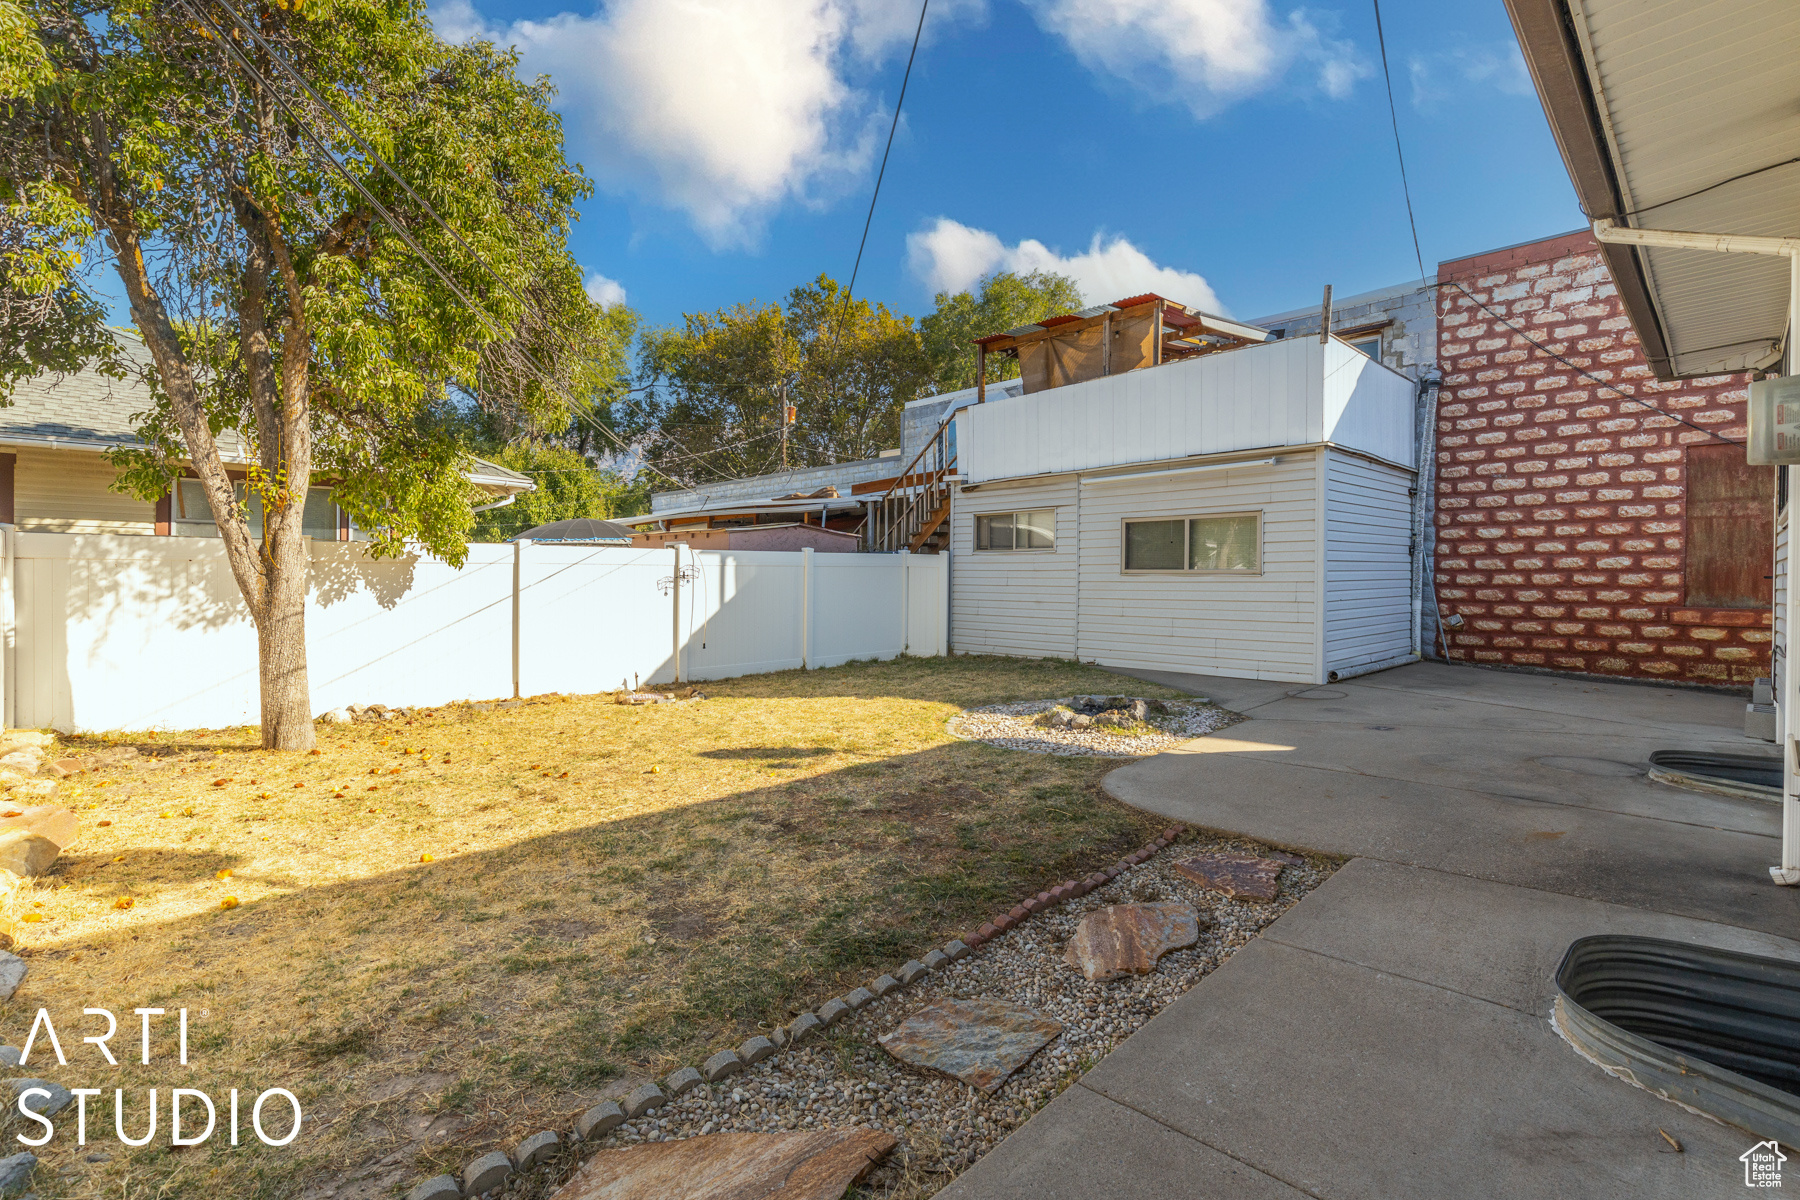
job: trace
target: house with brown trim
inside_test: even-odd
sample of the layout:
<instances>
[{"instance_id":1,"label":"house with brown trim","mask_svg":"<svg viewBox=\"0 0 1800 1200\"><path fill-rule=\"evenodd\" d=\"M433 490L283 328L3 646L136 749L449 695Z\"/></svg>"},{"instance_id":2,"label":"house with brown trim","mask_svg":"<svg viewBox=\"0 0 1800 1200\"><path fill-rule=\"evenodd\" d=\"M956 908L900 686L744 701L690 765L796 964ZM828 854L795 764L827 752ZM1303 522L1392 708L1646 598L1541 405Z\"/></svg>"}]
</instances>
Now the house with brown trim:
<instances>
[{"instance_id":1,"label":"house with brown trim","mask_svg":"<svg viewBox=\"0 0 1800 1200\"><path fill-rule=\"evenodd\" d=\"M10 404L0 408L0 522L31 532L217 537L217 526L197 478L177 479L167 495L152 503L112 488L118 473L105 454L110 450L139 445L133 416L151 408L150 392L136 379L115 380L92 370L66 374L46 374L17 384ZM321 540L359 540L360 535L345 510L333 502L328 482L310 488L302 526L308 535ZM529 477L479 459L467 476L477 489L499 501L536 488ZM218 439L227 464L251 462L241 442L227 433ZM252 520L257 521L256 497L251 496Z\"/></svg>"}]
</instances>

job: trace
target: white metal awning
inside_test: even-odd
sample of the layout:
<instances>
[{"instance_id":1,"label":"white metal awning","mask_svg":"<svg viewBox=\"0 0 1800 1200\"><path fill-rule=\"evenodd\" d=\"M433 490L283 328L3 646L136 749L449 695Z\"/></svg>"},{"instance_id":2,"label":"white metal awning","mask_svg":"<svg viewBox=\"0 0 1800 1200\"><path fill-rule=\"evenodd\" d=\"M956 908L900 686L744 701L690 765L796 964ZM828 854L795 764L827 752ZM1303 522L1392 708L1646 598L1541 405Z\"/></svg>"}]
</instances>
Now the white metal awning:
<instances>
[{"instance_id":1,"label":"white metal awning","mask_svg":"<svg viewBox=\"0 0 1800 1200\"><path fill-rule=\"evenodd\" d=\"M1777 237L1800 236L1800 2L1785 0L1506 0L1540 96L1585 212L1621 226ZM1677 248L1611 245L1604 252L1652 368L1663 379L1775 367L1784 351L1788 317L1788 264L1779 258L1720 254Z\"/></svg>"}]
</instances>

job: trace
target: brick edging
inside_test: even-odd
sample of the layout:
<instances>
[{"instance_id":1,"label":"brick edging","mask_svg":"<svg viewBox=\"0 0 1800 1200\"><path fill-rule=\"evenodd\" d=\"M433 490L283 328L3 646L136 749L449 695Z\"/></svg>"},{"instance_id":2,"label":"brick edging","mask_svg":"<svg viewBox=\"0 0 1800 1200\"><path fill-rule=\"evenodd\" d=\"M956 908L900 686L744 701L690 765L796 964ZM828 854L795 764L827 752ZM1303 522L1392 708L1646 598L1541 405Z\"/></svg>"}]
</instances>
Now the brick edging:
<instances>
[{"instance_id":1,"label":"brick edging","mask_svg":"<svg viewBox=\"0 0 1800 1200\"><path fill-rule=\"evenodd\" d=\"M901 966L894 974L886 974L797 1016L770 1035L754 1035L737 1047L716 1052L699 1067L683 1066L664 1077L660 1086L654 1082L644 1084L625 1097L606 1100L583 1113L566 1134L572 1142L594 1140L630 1120L661 1107L670 1100L704 1084L716 1083L800 1042L878 999L914 982L947 963L958 961L1036 914L1096 890L1175 843L1186 830L1177 824L1109 867L1078 880L1067 880L1031 897L973 931ZM489 1151L468 1162L457 1175L441 1174L415 1184L406 1194L406 1200L461 1200L499 1187L516 1174L531 1170L548 1160L563 1143L558 1131L544 1130L523 1139L510 1155L500 1150Z\"/></svg>"}]
</instances>

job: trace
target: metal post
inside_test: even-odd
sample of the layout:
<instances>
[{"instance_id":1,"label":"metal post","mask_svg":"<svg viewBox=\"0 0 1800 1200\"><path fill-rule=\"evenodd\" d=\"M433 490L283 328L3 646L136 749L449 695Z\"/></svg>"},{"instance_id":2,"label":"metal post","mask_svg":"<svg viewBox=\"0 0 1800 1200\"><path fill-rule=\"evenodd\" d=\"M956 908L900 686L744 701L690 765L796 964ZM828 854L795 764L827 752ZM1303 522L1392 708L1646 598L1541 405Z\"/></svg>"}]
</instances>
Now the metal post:
<instances>
[{"instance_id":1,"label":"metal post","mask_svg":"<svg viewBox=\"0 0 1800 1200\"><path fill-rule=\"evenodd\" d=\"M986 349L984 344L977 344L977 403L985 403L985 363Z\"/></svg>"},{"instance_id":2,"label":"metal post","mask_svg":"<svg viewBox=\"0 0 1800 1200\"><path fill-rule=\"evenodd\" d=\"M522 620L521 605L522 559L523 548L529 544L529 539L520 539L513 542L514 548L512 591L512 698L521 699L521 630Z\"/></svg>"},{"instance_id":3,"label":"metal post","mask_svg":"<svg viewBox=\"0 0 1800 1200\"><path fill-rule=\"evenodd\" d=\"M1329 343L1332 318L1332 286L1328 283L1324 287L1321 315L1321 327L1319 340L1322 345Z\"/></svg>"}]
</instances>

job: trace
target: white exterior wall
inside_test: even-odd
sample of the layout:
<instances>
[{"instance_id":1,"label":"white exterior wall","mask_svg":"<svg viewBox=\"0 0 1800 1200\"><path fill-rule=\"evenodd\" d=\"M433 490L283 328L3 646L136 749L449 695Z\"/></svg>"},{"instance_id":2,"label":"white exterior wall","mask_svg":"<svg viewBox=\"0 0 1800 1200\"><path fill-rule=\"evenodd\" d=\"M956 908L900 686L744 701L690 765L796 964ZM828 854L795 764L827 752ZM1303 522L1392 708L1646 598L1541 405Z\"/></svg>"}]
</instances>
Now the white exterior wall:
<instances>
[{"instance_id":1,"label":"white exterior wall","mask_svg":"<svg viewBox=\"0 0 1800 1200\"><path fill-rule=\"evenodd\" d=\"M258 711L256 636L216 538L5 534L12 587L13 649L6 662L7 707L13 726L88 730L227 727L255 723ZM354 544L314 541L306 620L312 705L315 713L353 702L421 706L513 694L514 548L509 545L473 545L461 570L424 557L372 561ZM789 552L683 551L681 564L695 569L696 585L683 587L680 643L685 678L703 679L865 658L943 654L945 561L942 556L852 556ZM657 584L674 574L674 549L525 545L521 551L518 594L520 694L609 691L634 674L645 683L672 681L678 640L671 599Z\"/></svg>"},{"instance_id":2,"label":"white exterior wall","mask_svg":"<svg viewBox=\"0 0 1800 1200\"><path fill-rule=\"evenodd\" d=\"M1076 521L1077 481L1066 475L1016 486L1004 484L953 494L951 554L952 568L952 640L958 652L1069 658L1075 657L1078 532ZM1049 551L974 551L974 536L977 515L1045 508L1056 510L1056 549Z\"/></svg>"},{"instance_id":3,"label":"white exterior wall","mask_svg":"<svg viewBox=\"0 0 1800 1200\"><path fill-rule=\"evenodd\" d=\"M1325 672L1343 678L1412 660L1412 541L1411 518L1413 475L1354 455L1329 450L1326 454L1325 529Z\"/></svg>"},{"instance_id":4,"label":"white exterior wall","mask_svg":"<svg viewBox=\"0 0 1800 1200\"><path fill-rule=\"evenodd\" d=\"M1317 453L1288 454L1274 464L1116 482L1089 482L1081 491L1079 657L1102 664L1309 683L1319 681L1318 634L1319 549ZM1260 575L1123 574L1123 521L1127 518L1177 517L1250 511L1262 513L1262 571Z\"/></svg>"},{"instance_id":5,"label":"white exterior wall","mask_svg":"<svg viewBox=\"0 0 1800 1200\"><path fill-rule=\"evenodd\" d=\"M15 519L20 530L40 532L153 535L155 528L154 504L110 490L118 472L100 453L18 447L0 447L6 452L15 454Z\"/></svg>"},{"instance_id":6,"label":"white exterior wall","mask_svg":"<svg viewBox=\"0 0 1800 1200\"><path fill-rule=\"evenodd\" d=\"M1341 342L1319 343L1316 338L1271 342L969 407L957 416L958 465L971 483L1118 467L1238 451L1333 442L1408 467L1414 466L1414 383Z\"/></svg>"}]
</instances>

